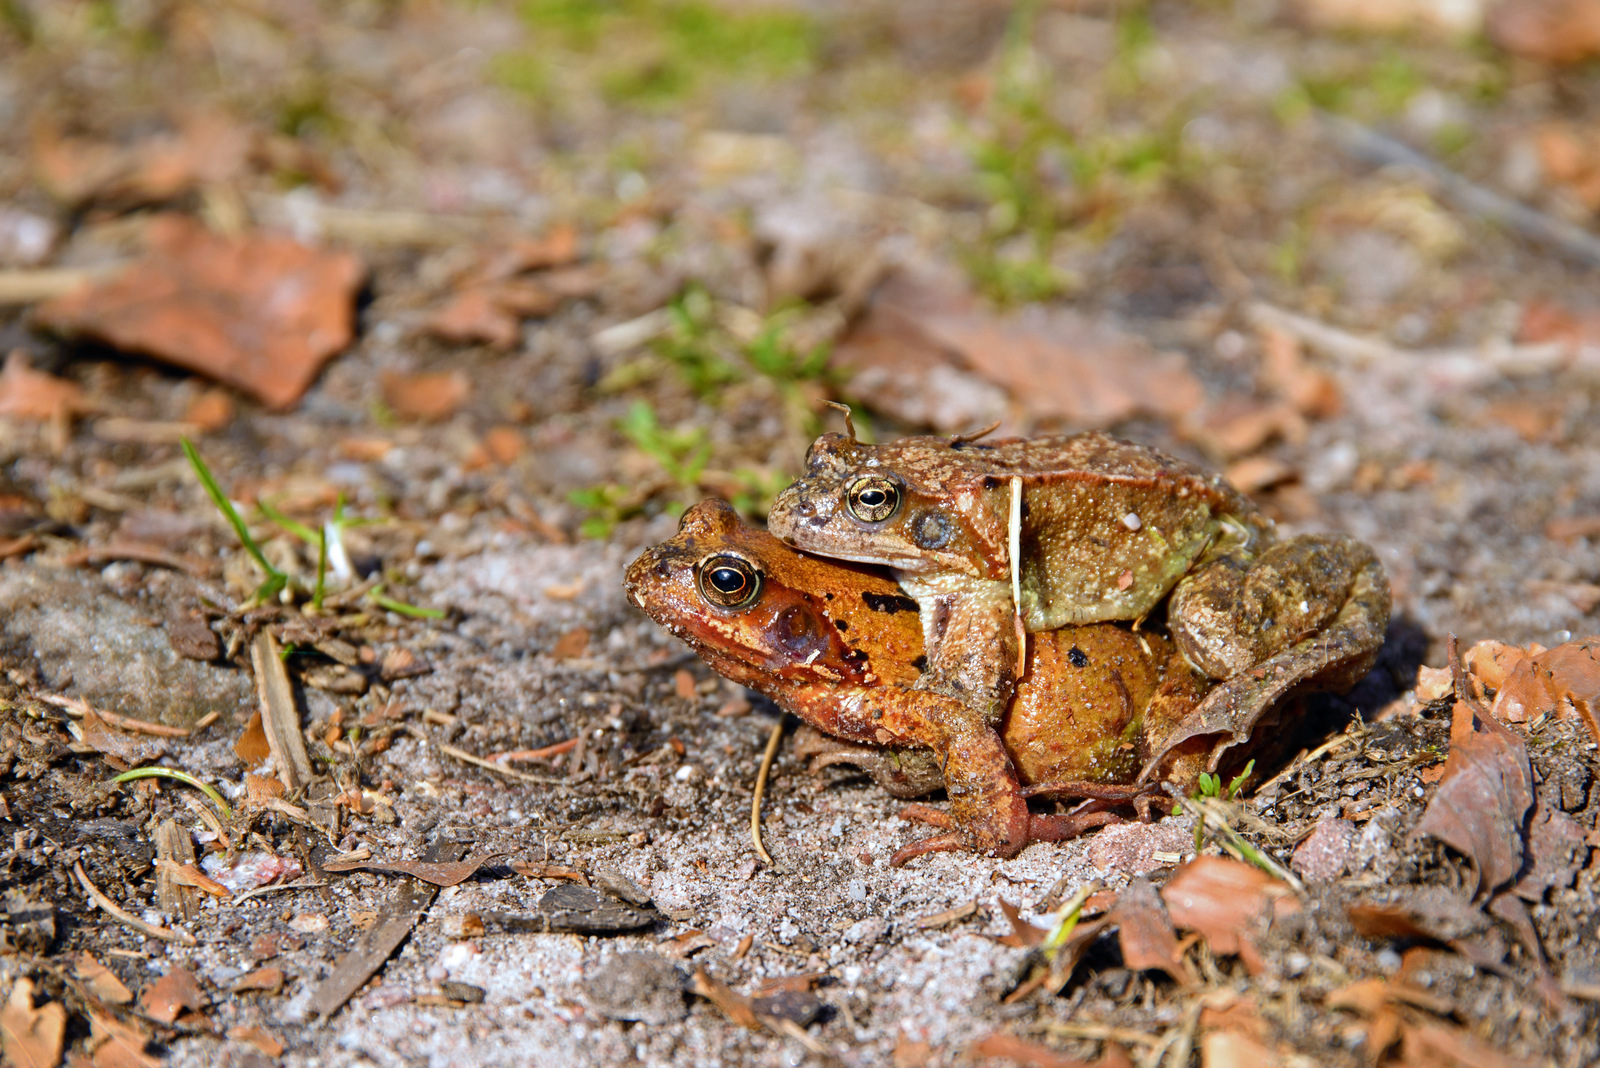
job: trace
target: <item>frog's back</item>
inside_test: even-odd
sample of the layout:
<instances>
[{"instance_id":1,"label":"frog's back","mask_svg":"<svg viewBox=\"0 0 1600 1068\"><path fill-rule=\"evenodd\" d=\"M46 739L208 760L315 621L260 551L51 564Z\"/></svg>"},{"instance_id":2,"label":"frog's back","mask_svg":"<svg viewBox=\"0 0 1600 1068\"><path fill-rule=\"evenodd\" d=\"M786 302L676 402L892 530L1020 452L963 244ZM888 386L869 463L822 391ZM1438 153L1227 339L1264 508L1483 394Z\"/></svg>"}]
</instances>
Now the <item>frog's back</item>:
<instances>
[{"instance_id":1,"label":"frog's back","mask_svg":"<svg viewBox=\"0 0 1600 1068\"><path fill-rule=\"evenodd\" d=\"M1095 431L1068 436L952 443L950 450L961 454L961 462L942 472L948 490L984 494L991 502L983 511L993 525L1007 523L1011 479L1022 480L1021 578L1023 615L1029 631L1044 631L1065 625L1141 618L1160 600L1219 536L1254 537L1264 526L1254 506L1220 477L1156 450Z\"/></svg>"}]
</instances>

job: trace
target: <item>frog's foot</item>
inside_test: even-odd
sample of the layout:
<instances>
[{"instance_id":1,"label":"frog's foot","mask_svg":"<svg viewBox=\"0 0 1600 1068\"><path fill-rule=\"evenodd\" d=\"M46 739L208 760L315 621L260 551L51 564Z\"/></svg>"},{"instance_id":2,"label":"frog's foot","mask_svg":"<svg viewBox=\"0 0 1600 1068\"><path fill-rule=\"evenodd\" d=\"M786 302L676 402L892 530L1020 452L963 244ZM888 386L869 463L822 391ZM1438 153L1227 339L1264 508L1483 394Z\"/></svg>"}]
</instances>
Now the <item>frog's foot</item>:
<instances>
[{"instance_id":1,"label":"frog's foot","mask_svg":"<svg viewBox=\"0 0 1600 1068\"><path fill-rule=\"evenodd\" d=\"M1216 735L1206 767L1214 773L1228 748L1249 741L1257 724L1266 714L1293 693L1348 688L1371 668L1383 639L1389 604L1388 580L1374 558L1356 574L1348 599L1330 626L1257 665L1222 682L1153 749L1137 781L1150 781L1170 754L1194 739Z\"/></svg>"},{"instance_id":2,"label":"frog's foot","mask_svg":"<svg viewBox=\"0 0 1600 1068\"><path fill-rule=\"evenodd\" d=\"M795 757L807 762L808 770L815 774L829 766L846 765L856 768L894 796L904 798L924 796L944 786L943 775L932 753L924 749L871 746L831 736L803 723L795 733L792 745Z\"/></svg>"},{"instance_id":3,"label":"frog's foot","mask_svg":"<svg viewBox=\"0 0 1600 1068\"><path fill-rule=\"evenodd\" d=\"M1102 807L1098 801L1075 812L1067 814L1028 814L1024 845L1038 841L1058 842L1073 838L1093 828L1121 822L1121 816ZM916 857L935 852L971 850L975 848L970 837L955 830L907 843L890 858L891 867L900 867ZM948 813L923 805L913 804L902 809L901 818L918 820L942 828L949 828L954 824ZM998 854L1007 857L1015 855L1015 851Z\"/></svg>"}]
</instances>

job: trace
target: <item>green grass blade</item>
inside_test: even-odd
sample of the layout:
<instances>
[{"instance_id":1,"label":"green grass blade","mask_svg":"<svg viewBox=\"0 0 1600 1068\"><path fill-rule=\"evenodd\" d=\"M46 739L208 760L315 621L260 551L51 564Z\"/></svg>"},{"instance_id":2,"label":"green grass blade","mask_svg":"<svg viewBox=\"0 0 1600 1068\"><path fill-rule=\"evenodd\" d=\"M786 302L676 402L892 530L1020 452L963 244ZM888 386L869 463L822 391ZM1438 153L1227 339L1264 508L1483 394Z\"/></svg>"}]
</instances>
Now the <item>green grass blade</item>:
<instances>
[{"instance_id":1,"label":"green grass blade","mask_svg":"<svg viewBox=\"0 0 1600 1068\"><path fill-rule=\"evenodd\" d=\"M187 438L181 438L181 447L208 495L233 528L245 549L269 576L269 582L280 579L279 590L286 583L287 577L266 559L260 546L250 534L245 523L214 477L194 446Z\"/></svg>"},{"instance_id":2,"label":"green grass blade","mask_svg":"<svg viewBox=\"0 0 1600 1068\"><path fill-rule=\"evenodd\" d=\"M381 607L411 618L444 619L447 613L443 610L416 606L387 597L381 593L381 587L376 587L367 594L368 598Z\"/></svg>"},{"instance_id":3,"label":"green grass blade","mask_svg":"<svg viewBox=\"0 0 1600 1068\"><path fill-rule=\"evenodd\" d=\"M172 779L193 787L204 793L227 819L232 820L232 809L220 793L208 784L185 772L158 766L151 766L133 769L116 776L110 781L114 783L122 783L139 779L160 777Z\"/></svg>"}]
</instances>

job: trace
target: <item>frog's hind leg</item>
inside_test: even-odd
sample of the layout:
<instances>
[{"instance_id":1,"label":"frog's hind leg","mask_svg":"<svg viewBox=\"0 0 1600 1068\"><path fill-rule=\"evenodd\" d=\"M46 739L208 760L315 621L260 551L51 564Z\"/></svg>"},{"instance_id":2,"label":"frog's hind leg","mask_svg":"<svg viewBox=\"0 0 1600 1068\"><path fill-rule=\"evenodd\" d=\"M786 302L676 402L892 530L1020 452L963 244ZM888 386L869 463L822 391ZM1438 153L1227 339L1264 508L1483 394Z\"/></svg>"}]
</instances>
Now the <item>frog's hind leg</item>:
<instances>
[{"instance_id":1,"label":"frog's hind leg","mask_svg":"<svg viewBox=\"0 0 1600 1068\"><path fill-rule=\"evenodd\" d=\"M1347 689L1370 670L1382 643L1390 605L1388 580L1379 562L1366 549L1367 561L1355 572L1347 598L1328 627L1220 683L1152 749L1137 781L1148 781L1175 750L1190 750L1190 740L1219 735L1211 745L1207 769L1215 772L1228 748L1248 741L1261 717L1294 692Z\"/></svg>"},{"instance_id":2,"label":"frog's hind leg","mask_svg":"<svg viewBox=\"0 0 1600 1068\"><path fill-rule=\"evenodd\" d=\"M1242 553L1220 556L1195 570L1172 590L1167 616L1174 641L1195 669L1212 679L1230 679L1318 636L1331 652L1326 669L1339 657L1357 657L1375 651L1382 640L1389 609L1388 582L1372 549L1345 534L1303 535L1272 546L1255 556Z\"/></svg>"}]
</instances>

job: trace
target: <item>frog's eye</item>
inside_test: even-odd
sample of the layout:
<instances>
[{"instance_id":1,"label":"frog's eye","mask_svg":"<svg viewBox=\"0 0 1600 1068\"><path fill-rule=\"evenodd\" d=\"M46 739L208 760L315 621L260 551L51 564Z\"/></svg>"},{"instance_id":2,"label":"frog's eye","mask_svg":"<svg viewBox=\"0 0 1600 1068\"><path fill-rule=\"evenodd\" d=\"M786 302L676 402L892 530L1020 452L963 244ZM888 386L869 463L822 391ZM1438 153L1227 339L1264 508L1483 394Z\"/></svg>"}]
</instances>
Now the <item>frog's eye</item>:
<instances>
[{"instance_id":1,"label":"frog's eye","mask_svg":"<svg viewBox=\"0 0 1600 1068\"><path fill-rule=\"evenodd\" d=\"M743 608L754 602L761 592L762 580L761 573L748 561L733 554L719 554L706 559L697 568L697 581L701 594L708 602L721 607L734 609Z\"/></svg>"},{"instance_id":2,"label":"frog's eye","mask_svg":"<svg viewBox=\"0 0 1600 1068\"><path fill-rule=\"evenodd\" d=\"M880 475L866 475L855 480L847 489L847 506L852 515L861 522L872 523L882 522L893 516L899 509L903 494L900 486L894 479Z\"/></svg>"}]
</instances>

